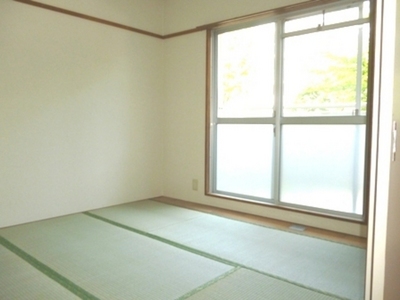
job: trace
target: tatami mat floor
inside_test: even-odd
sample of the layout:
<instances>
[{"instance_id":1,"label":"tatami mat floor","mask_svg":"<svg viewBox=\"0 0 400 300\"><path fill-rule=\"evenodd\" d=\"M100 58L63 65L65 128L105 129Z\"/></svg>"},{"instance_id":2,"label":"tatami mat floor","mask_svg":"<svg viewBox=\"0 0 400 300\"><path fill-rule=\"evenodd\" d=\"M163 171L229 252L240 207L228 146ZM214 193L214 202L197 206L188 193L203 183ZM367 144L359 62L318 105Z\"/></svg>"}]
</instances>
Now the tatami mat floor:
<instances>
[{"instance_id":1,"label":"tatami mat floor","mask_svg":"<svg viewBox=\"0 0 400 300\"><path fill-rule=\"evenodd\" d=\"M288 222L247 214L225 209L180 200L167 197L159 197L154 200L173 205L204 212L218 215L234 219L261 225L290 231L290 227L294 224ZM346 234L310 227L306 227L303 233L310 236L320 238L326 239L359 247L366 248L367 246L367 238Z\"/></svg>"},{"instance_id":2,"label":"tatami mat floor","mask_svg":"<svg viewBox=\"0 0 400 300\"><path fill-rule=\"evenodd\" d=\"M365 250L361 247L305 236L254 224L254 220L247 222L234 220L232 216L222 217L200 211L209 208L199 207L189 209L181 207L187 204L170 199L158 198L23 225L0 229L0 299L209 299L322 299L362 299L365 262Z\"/></svg>"}]
</instances>

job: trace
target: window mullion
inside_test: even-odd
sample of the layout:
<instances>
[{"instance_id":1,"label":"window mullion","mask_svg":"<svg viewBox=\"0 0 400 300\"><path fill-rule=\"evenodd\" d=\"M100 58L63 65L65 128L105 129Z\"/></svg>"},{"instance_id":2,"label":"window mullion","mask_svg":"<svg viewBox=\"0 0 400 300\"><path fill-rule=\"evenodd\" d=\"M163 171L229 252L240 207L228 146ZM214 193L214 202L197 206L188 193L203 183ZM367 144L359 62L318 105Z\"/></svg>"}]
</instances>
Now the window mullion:
<instances>
[{"instance_id":1,"label":"window mullion","mask_svg":"<svg viewBox=\"0 0 400 300\"><path fill-rule=\"evenodd\" d=\"M269 118L265 117L267 118L217 118L217 119L216 123L219 124L273 124L275 123L274 118Z\"/></svg>"},{"instance_id":2,"label":"window mullion","mask_svg":"<svg viewBox=\"0 0 400 300\"><path fill-rule=\"evenodd\" d=\"M210 120L211 120L210 129L210 145L211 147L210 152L209 163L211 167L210 170L211 174L209 183L213 193L216 191L217 181L217 170L218 166L217 161L217 141L218 107L218 51L218 34L214 32L212 36L213 51L211 55L212 57L212 66L213 64L212 74L211 78L213 87L211 97L211 107L212 105Z\"/></svg>"},{"instance_id":3,"label":"window mullion","mask_svg":"<svg viewBox=\"0 0 400 300\"><path fill-rule=\"evenodd\" d=\"M332 30L340 28L350 27L352 26L361 25L369 23L369 18L362 18L364 19L359 19L357 20L340 23L329 25L322 26L314 28L306 29L298 31L283 33L283 38L296 36L309 34L318 32Z\"/></svg>"},{"instance_id":4,"label":"window mullion","mask_svg":"<svg viewBox=\"0 0 400 300\"><path fill-rule=\"evenodd\" d=\"M357 116L361 113L362 83L363 61L363 28L364 27L360 26L358 36L358 40L357 67L357 71L356 92L356 100L355 115ZM362 4L360 7L360 17L362 17L363 10L362 9Z\"/></svg>"},{"instance_id":5,"label":"window mullion","mask_svg":"<svg viewBox=\"0 0 400 300\"><path fill-rule=\"evenodd\" d=\"M282 19L276 23L276 35L275 39L276 43L275 79L275 131L274 129L275 135L274 154L273 161L274 159L273 180L273 200L276 205L280 204L280 172L281 134L281 129L282 107L282 94L283 88L282 84L283 74L283 26L284 23Z\"/></svg>"}]
</instances>

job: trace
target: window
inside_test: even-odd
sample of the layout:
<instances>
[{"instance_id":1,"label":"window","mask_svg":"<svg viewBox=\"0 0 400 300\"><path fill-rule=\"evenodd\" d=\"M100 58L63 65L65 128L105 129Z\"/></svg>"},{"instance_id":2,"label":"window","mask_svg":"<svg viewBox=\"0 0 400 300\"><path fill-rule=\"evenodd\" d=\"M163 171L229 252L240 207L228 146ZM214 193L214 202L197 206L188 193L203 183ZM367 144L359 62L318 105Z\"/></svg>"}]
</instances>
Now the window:
<instances>
[{"instance_id":1,"label":"window","mask_svg":"<svg viewBox=\"0 0 400 300\"><path fill-rule=\"evenodd\" d=\"M209 194L238 199L266 203L360 220L364 217L364 183L368 104L368 77L370 30L368 1L346 2L340 1L334 5L322 6L254 21L246 24L221 27L213 30L211 46L212 66L209 114Z\"/></svg>"}]
</instances>

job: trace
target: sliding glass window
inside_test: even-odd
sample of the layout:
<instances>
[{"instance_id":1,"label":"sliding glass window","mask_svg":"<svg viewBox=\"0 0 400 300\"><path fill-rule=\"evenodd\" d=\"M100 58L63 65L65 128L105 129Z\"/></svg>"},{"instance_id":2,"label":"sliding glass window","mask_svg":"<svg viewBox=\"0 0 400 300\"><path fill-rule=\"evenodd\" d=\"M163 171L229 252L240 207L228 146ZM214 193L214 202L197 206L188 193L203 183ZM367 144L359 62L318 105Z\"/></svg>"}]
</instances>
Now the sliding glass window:
<instances>
[{"instance_id":1,"label":"sliding glass window","mask_svg":"<svg viewBox=\"0 0 400 300\"><path fill-rule=\"evenodd\" d=\"M370 29L368 1L350 2L340 1L333 5L316 7L299 12L276 16L231 27L222 27L213 29L211 47L211 87L209 111L209 194L231 198L265 203L362 220L364 210L365 159L366 147Z\"/></svg>"}]
</instances>

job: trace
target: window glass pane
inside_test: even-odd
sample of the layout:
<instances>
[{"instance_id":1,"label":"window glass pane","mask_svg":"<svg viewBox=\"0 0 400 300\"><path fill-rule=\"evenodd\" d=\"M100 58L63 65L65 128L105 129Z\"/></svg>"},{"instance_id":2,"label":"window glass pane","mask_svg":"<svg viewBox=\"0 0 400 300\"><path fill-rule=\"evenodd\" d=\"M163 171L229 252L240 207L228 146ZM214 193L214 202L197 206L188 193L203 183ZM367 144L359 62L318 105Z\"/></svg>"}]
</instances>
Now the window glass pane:
<instances>
[{"instance_id":1,"label":"window glass pane","mask_svg":"<svg viewBox=\"0 0 400 300\"><path fill-rule=\"evenodd\" d=\"M323 17L322 12L318 14L314 15L295 19L286 21L284 25L284 29L285 33L299 31L307 29L316 28L320 25L322 26L323 22Z\"/></svg>"},{"instance_id":2,"label":"window glass pane","mask_svg":"<svg viewBox=\"0 0 400 300\"><path fill-rule=\"evenodd\" d=\"M272 166L273 134L273 125L218 125L217 158L216 186L217 190L237 194L271 199L272 195L271 189L272 185Z\"/></svg>"},{"instance_id":3,"label":"window glass pane","mask_svg":"<svg viewBox=\"0 0 400 300\"><path fill-rule=\"evenodd\" d=\"M370 3L369 1L365 1L364 3L363 1L362 12L362 17L364 18L368 18L370 15Z\"/></svg>"},{"instance_id":4,"label":"window glass pane","mask_svg":"<svg viewBox=\"0 0 400 300\"><path fill-rule=\"evenodd\" d=\"M367 109L367 94L368 90L369 56L369 41L370 29L369 24L365 24L367 25L362 26L361 32L362 36L362 42L361 59L360 57L361 64L360 69L361 75L359 79L358 87L360 96L359 97L360 105L359 111L361 115L366 115Z\"/></svg>"},{"instance_id":5,"label":"window glass pane","mask_svg":"<svg viewBox=\"0 0 400 300\"><path fill-rule=\"evenodd\" d=\"M218 117L221 118L227 117L231 118L240 117L268 117L273 115L274 97L274 76L275 72L274 68L275 54L275 23L269 23L244 29L218 34L218 51L217 55L218 63L217 81L218 105Z\"/></svg>"},{"instance_id":6,"label":"window glass pane","mask_svg":"<svg viewBox=\"0 0 400 300\"><path fill-rule=\"evenodd\" d=\"M365 125L284 125L282 129L282 152L281 175L281 201L283 202L350 213L362 214L363 198L363 184L365 137Z\"/></svg>"},{"instance_id":7,"label":"window glass pane","mask_svg":"<svg viewBox=\"0 0 400 300\"><path fill-rule=\"evenodd\" d=\"M369 2L365 2L361 7L357 6L339 10L329 11L321 11L320 13L308 16L287 20L284 25L284 33L289 33L309 29L315 29L321 26L331 25L346 22L357 20L361 18L365 18L369 17Z\"/></svg>"},{"instance_id":8,"label":"window glass pane","mask_svg":"<svg viewBox=\"0 0 400 300\"><path fill-rule=\"evenodd\" d=\"M369 25L362 25L343 28L290 37L286 38L284 42L283 96L283 116L320 116L365 114L367 97L368 57Z\"/></svg>"},{"instance_id":9,"label":"window glass pane","mask_svg":"<svg viewBox=\"0 0 400 300\"><path fill-rule=\"evenodd\" d=\"M324 25L331 25L340 23L350 21L356 20L360 18L360 8L358 7L352 7L354 8L350 8L342 10L327 12L325 14L325 20Z\"/></svg>"}]
</instances>

